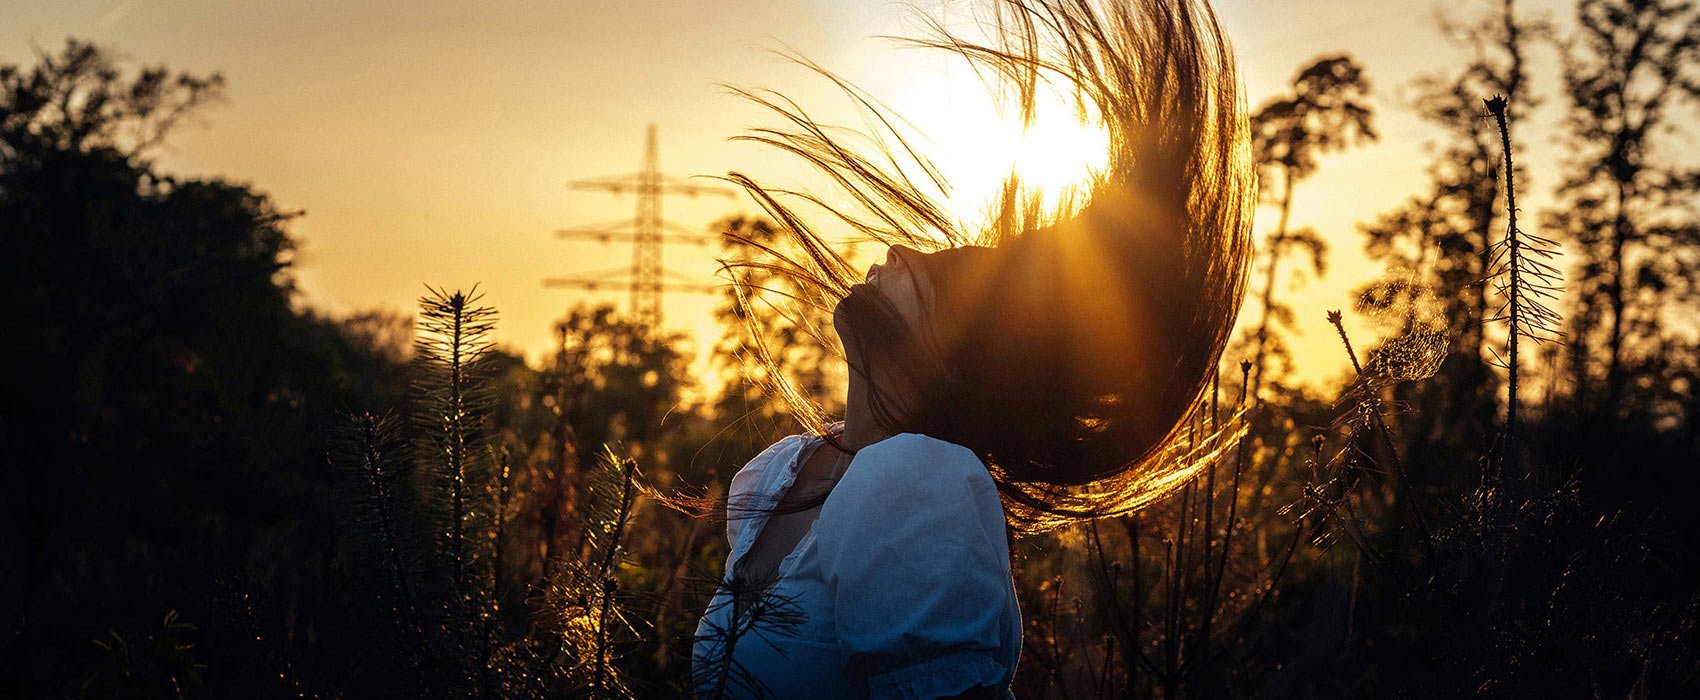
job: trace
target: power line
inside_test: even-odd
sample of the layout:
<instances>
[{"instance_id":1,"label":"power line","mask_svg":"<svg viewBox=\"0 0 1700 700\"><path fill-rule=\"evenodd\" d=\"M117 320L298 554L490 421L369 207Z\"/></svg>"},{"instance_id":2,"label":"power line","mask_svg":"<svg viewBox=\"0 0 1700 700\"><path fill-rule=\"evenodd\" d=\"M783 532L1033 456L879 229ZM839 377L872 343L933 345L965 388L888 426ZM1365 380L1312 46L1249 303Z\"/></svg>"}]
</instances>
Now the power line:
<instances>
[{"instance_id":1,"label":"power line","mask_svg":"<svg viewBox=\"0 0 1700 700\"><path fill-rule=\"evenodd\" d=\"M689 243L705 247L719 238L662 219L662 202L665 195L703 195L733 197L732 191L661 173L659 167L657 126L649 124L641 170L636 173L574 181L568 184L570 189L602 191L618 195L629 191L637 194L635 219L595 225L559 229L554 233L558 238L597 241L603 243L631 240L633 247L632 263L627 271L612 270L546 279L544 286L594 291L626 286L630 295L630 313L637 322L657 328L662 321L662 291L711 292L716 290L715 285L668 281L666 277L681 277L685 275L665 270L662 265L662 245L668 243Z\"/></svg>"}]
</instances>

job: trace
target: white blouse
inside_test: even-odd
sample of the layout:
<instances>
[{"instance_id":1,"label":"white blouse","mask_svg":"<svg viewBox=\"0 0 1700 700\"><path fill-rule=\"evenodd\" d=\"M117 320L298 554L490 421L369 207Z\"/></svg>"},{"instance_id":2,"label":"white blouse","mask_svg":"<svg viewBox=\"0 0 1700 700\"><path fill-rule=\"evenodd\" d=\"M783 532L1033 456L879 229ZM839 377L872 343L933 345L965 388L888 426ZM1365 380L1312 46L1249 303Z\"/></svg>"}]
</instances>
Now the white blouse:
<instances>
[{"instance_id":1,"label":"white blouse","mask_svg":"<svg viewBox=\"0 0 1700 700\"><path fill-rule=\"evenodd\" d=\"M694 682L700 697L713 696L722 687L726 697L831 698L935 698L955 695L977 686L993 686L1006 698L1019 655L1021 622L1009 564L1004 515L997 490L984 465L964 446L905 432L860 449L823 504L817 520L778 567L778 580L768 594L769 610L757 613L754 627L737 635L730 665L724 653L733 614L725 578L700 623L693 652ZM769 448L736 473L729 487L728 502L757 508L778 503L795 481L800 464L824 440L813 436L789 436ZM727 577L758 538L768 517L760 513L728 519ZM790 624L774 624L781 609L800 614ZM749 606L741 605L740 629L750 627Z\"/></svg>"}]
</instances>

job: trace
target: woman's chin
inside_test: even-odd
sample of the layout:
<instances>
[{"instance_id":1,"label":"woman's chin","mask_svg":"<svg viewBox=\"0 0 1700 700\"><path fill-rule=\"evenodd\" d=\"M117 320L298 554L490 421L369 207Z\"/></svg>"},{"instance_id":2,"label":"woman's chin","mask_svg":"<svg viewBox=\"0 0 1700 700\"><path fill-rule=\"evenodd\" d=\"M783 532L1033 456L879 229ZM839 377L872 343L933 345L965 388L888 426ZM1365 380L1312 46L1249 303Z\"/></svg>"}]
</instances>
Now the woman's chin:
<instances>
[{"instance_id":1,"label":"woman's chin","mask_svg":"<svg viewBox=\"0 0 1700 700\"><path fill-rule=\"evenodd\" d=\"M831 316L831 321L833 329L842 339L845 331L848 326L848 316L843 299L841 299L834 305Z\"/></svg>"},{"instance_id":2,"label":"woman's chin","mask_svg":"<svg viewBox=\"0 0 1700 700\"><path fill-rule=\"evenodd\" d=\"M834 307L831 318L832 328L840 340L840 344L848 354L851 343L848 342L853 331L853 323L850 319L851 315L845 305L845 300L841 299ZM851 287L851 294L867 290L857 290L856 287L865 287L866 285L858 284Z\"/></svg>"},{"instance_id":3,"label":"woman's chin","mask_svg":"<svg viewBox=\"0 0 1700 700\"><path fill-rule=\"evenodd\" d=\"M862 296L866 295L875 291L873 287L866 283L856 283L849 286L844 297L840 298L835 305L833 311L833 318L835 325L839 322L842 316L845 312L845 305L847 301L853 297Z\"/></svg>"}]
</instances>

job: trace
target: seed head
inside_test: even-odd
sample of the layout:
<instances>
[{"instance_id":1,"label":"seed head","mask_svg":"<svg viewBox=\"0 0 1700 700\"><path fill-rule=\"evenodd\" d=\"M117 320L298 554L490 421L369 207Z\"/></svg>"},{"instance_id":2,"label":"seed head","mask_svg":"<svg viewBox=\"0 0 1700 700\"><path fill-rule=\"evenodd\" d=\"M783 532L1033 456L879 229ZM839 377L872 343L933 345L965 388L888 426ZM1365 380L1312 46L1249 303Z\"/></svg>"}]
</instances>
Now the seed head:
<instances>
[{"instance_id":1,"label":"seed head","mask_svg":"<svg viewBox=\"0 0 1700 700\"><path fill-rule=\"evenodd\" d=\"M1485 105L1489 112L1497 117L1503 117L1507 104L1507 99L1502 95L1496 95L1492 97L1484 100Z\"/></svg>"}]
</instances>

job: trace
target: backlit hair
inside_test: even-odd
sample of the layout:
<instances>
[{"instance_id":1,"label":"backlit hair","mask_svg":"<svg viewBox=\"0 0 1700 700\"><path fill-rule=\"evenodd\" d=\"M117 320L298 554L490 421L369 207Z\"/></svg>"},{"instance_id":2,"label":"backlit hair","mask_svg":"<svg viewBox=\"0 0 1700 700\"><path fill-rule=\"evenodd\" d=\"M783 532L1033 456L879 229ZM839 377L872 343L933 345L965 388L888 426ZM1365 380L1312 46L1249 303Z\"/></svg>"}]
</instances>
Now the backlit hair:
<instances>
[{"instance_id":1,"label":"backlit hair","mask_svg":"<svg viewBox=\"0 0 1700 700\"><path fill-rule=\"evenodd\" d=\"M1242 420L1207 415L1207 393L1245 291L1255 185L1244 105L1231 49L1209 5L1191 0L1114 2L1082 0L997 0L988 42L970 42L935 24L932 35L915 43L957 53L1004 88L1024 119L1031 121L1040 91L1055 88L1075 98L1081 116L1104 127L1111 157L1076 202L1047 212L1012 178L995 210L977 225L958 224L943 205L943 177L861 90L821 70L872 114L880 131L855 137L812 121L800 106L774 93L744 92L779 115L786 125L745 136L797 154L837 183L848 204L822 196L769 188L737 172L727 177L747 189L788 236L795 255L764 247L755 258L732 263L779 272L804 292L794 302L828 310L841 303L858 324L877 328L881 347L864 348L870 371L904 371L919 388L919 405L899 415L874 396L875 417L889 432L918 432L966 446L982 458L999 486L1012 527L1032 532L1079 519L1130 512L1179 488L1243 434ZM848 235L923 249L933 297L923 328L909 329L868 287L855 287L862 275L828 244L798 206L824 213L826 225ZM809 430L823 434L829 417L783 379L773 387Z\"/></svg>"}]
</instances>

